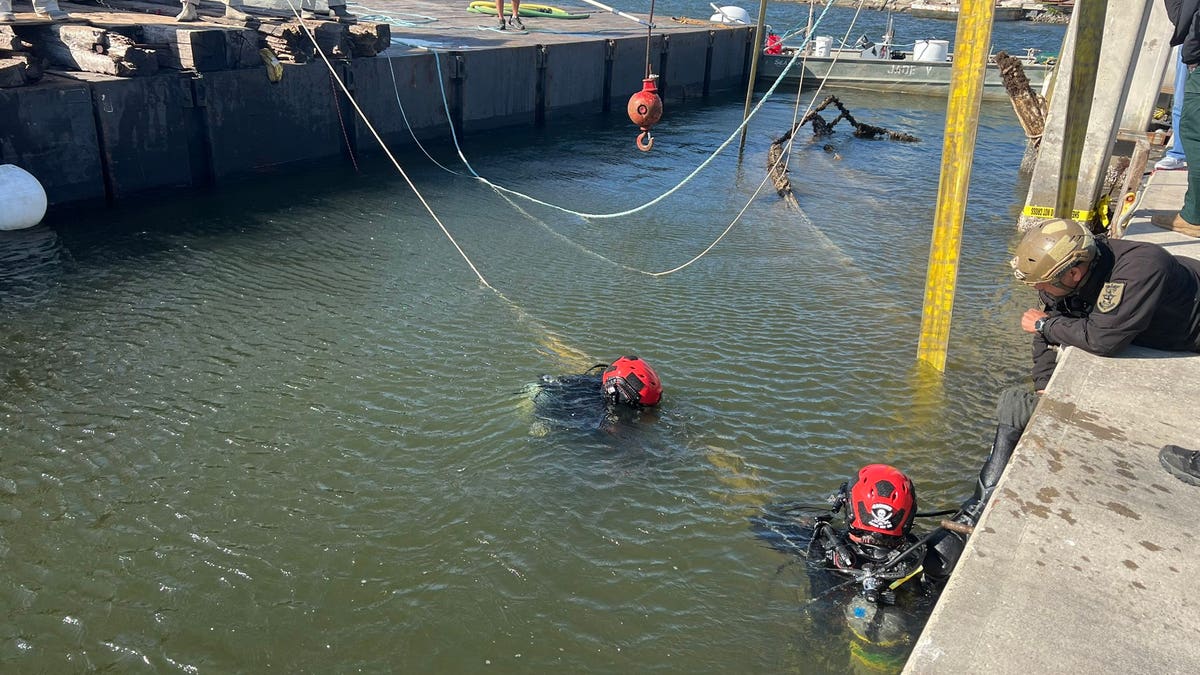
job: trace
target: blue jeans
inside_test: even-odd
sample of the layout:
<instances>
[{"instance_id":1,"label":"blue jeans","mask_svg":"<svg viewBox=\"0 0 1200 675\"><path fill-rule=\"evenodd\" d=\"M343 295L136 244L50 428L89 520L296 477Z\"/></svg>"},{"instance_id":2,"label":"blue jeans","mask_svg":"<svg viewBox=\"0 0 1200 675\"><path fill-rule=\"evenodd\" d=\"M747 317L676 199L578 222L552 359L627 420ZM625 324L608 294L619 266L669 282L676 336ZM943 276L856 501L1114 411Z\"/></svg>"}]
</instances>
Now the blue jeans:
<instances>
[{"instance_id":1,"label":"blue jeans","mask_svg":"<svg viewBox=\"0 0 1200 675\"><path fill-rule=\"evenodd\" d=\"M1186 161L1185 153L1180 128L1185 87L1188 77L1187 67L1181 61L1181 47L1175 47L1174 51L1176 64L1172 112L1172 146L1163 154L1181 161Z\"/></svg>"},{"instance_id":2,"label":"blue jeans","mask_svg":"<svg viewBox=\"0 0 1200 675\"><path fill-rule=\"evenodd\" d=\"M1200 68L1188 74L1185 86L1178 135L1182 141L1186 154L1200 159ZM1200 224L1200 161L1188 164L1188 185L1180 215L1187 223ZM1183 72L1188 72L1186 66Z\"/></svg>"}]
</instances>

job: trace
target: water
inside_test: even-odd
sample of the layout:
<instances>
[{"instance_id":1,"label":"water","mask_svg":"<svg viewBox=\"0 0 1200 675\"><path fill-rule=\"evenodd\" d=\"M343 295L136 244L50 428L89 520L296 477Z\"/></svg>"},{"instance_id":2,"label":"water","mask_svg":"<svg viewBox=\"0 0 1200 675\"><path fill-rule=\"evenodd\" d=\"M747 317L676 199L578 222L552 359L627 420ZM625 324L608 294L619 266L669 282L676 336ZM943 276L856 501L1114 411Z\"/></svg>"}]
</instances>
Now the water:
<instances>
[{"instance_id":1,"label":"water","mask_svg":"<svg viewBox=\"0 0 1200 675\"><path fill-rule=\"evenodd\" d=\"M526 203L527 217L476 181L446 174L416 153L400 161L479 271L504 297L485 288L389 166L377 161L231 185L219 193L150 200L53 219L33 230L0 236L0 672L241 672L844 672L850 668L844 636L798 611L809 592L785 556L754 541L746 520L768 501L822 498L864 462L893 462L915 478L924 509L955 505L969 493L989 440L998 390L1025 375L1028 356L1016 319L1032 297L1012 285L1006 263L1023 186L1016 172L1025 140L1007 103L983 104L948 367L940 389L925 386L913 366L937 182L944 100L837 91L859 120L916 134L921 144L856 141L840 126L834 155L807 141L792 154L791 175L803 212L791 211L765 189L717 248L684 271L656 279L637 272L672 268L705 249L735 217L760 182L767 143L790 125L793 101L783 93L751 127L743 162L729 151L673 198L632 217L592 222ZM638 205L680 182L740 121L740 96L666 113L650 155L633 149L635 130L620 114L542 130L469 137L465 148L476 170L498 182L583 211L613 211ZM662 409L605 431L538 424L523 390L542 373L573 373L632 351L651 361L666 383ZM439 146L437 158L452 166L453 152Z\"/></svg>"}]
</instances>

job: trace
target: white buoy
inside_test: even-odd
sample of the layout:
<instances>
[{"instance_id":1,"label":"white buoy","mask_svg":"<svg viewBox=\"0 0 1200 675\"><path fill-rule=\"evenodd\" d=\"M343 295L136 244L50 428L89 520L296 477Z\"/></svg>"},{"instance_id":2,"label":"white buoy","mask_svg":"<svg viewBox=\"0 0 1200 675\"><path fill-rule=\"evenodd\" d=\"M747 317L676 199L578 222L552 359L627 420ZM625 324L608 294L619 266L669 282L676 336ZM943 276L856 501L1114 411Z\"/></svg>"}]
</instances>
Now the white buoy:
<instances>
[{"instance_id":1,"label":"white buoy","mask_svg":"<svg viewBox=\"0 0 1200 675\"><path fill-rule=\"evenodd\" d=\"M729 25L744 24L748 24L752 23L749 13L745 10L736 6L722 6L718 7L714 2L709 4L717 12L710 17L710 21L714 23L721 23Z\"/></svg>"},{"instance_id":2,"label":"white buoy","mask_svg":"<svg viewBox=\"0 0 1200 675\"><path fill-rule=\"evenodd\" d=\"M18 230L32 227L40 223L46 212L48 204L46 193L39 181L31 174L19 167L9 164L0 165L0 230Z\"/></svg>"}]
</instances>

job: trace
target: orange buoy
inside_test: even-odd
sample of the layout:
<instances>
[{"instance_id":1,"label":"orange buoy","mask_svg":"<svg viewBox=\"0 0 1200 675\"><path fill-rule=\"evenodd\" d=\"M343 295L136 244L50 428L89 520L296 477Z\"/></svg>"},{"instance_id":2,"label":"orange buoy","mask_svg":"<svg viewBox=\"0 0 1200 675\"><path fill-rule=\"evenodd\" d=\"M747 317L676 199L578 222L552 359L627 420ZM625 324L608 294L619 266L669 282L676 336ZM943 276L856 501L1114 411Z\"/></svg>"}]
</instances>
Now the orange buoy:
<instances>
[{"instance_id":1,"label":"orange buoy","mask_svg":"<svg viewBox=\"0 0 1200 675\"><path fill-rule=\"evenodd\" d=\"M643 89L632 96L628 102L627 111L631 121L641 129L642 133L638 135L636 142L638 149L647 152L653 147L653 139L650 135L650 128L660 120L663 111L662 101L658 95L656 85L657 75L651 75L643 80Z\"/></svg>"}]
</instances>

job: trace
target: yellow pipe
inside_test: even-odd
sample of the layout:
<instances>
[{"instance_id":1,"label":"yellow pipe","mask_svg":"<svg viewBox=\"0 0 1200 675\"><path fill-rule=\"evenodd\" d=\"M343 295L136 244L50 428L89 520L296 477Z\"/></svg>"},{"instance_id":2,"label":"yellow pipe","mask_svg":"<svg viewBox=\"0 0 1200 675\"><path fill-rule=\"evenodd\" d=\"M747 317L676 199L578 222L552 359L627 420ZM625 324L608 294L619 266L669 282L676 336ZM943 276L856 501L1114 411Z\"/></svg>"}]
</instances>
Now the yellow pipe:
<instances>
[{"instance_id":1,"label":"yellow pipe","mask_svg":"<svg viewBox=\"0 0 1200 675\"><path fill-rule=\"evenodd\" d=\"M917 359L940 372L944 372L955 292L962 232L980 105L989 51L995 0L962 0L958 17L939 188L927 274L920 339Z\"/></svg>"}]
</instances>

